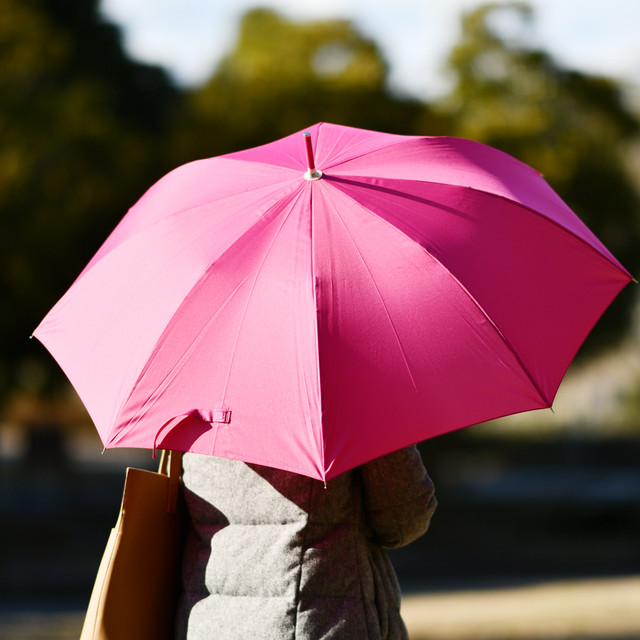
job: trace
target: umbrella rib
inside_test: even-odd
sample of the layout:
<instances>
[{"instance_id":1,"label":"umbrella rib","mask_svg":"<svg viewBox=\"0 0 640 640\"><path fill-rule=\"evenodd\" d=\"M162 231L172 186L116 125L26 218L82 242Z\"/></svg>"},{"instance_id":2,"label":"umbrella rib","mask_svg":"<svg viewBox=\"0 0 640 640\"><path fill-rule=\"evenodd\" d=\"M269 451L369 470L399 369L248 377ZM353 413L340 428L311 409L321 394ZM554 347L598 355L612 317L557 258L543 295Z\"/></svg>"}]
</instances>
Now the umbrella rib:
<instances>
[{"instance_id":1,"label":"umbrella rib","mask_svg":"<svg viewBox=\"0 0 640 640\"><path fill-rule=\"evenodd\" d=\"M134 231L128 231L127 235L124 239L117 240L116 244L106 249L107 243L113 238L113 234L117 232L121 225L118 225L100 248L98 252L84 268L79 277L83 275L91 268L95 265L94 260L99 253L103 252L100 258L101 260L120 246L126 243L135 242L139 236L146 234L155 227L162 224L166 224L168 219L195 214L200 210L211 206L211 201L205 200L206 201L191 204L191 205L168 211L163 215L138 228ZM267 193L274 190L272 185L268 185L254 190L252 192L263 191ZM276 186L284 188L291 182L290 178L281 180L283 181ZM231 199L239 194L235 192L229 194L223 199L219 200L218 204L226 199ZM205 161L194 161L192 164ZM151 187L150 191L155 187Z\"/></svg>"},{"instance_id":2,"label":"umbrella rib","mask_svg":"<svg viewBox=\"0 0 640 640\"><path fill-rule=\"evenodd\" d=\"M398 182L418 182L422 184L427 184L467 190L480 194L488 198L496 198L507 202L513 206L518 207L540 218L559 229L563 232L573 237L579 242L587 247L613 266L619 269L633 279L631 275L611 255L608 249L602 245L597 236L593 236L601 247L604 253L581 237L575 232L530 206L514 200L504 195L494 193L462 184L455 184L438 181L420 180L400 178L393 178ZM395 195L402 198L436 206L445 209L455 210L440 203L435 203L427 199L414 195L409 195L405 192L378 184L367 183L368 178L364 176L351 176L347 178L334 175L329 175L325 173L323 177L327 182L331 181ZM359 202L350 194L342 191L355 202ZM374 211L370 212L377 215ZM590 231L585 225L586 230Z\"/></svg>"},{"instance_id":3,"label":"umbrella rib","mask_svg":"<svg viewBox=\"0 0 640 640\"><path fill-rule=\"evenodd\" d=\"M200 330L194 338L189 346L182 354L178 361L174 364L144 403L127 422L126 426L129 427L137 422L146 411L164 392L179 373L181 369L181 364L189 359L189 356L197 346L199 339L210 325L215 321L246 280L246 279L238 284L235 288L227 297L223 304L219 307L217 311ZM156 346L145 367L138 377L138 382L143 378L146 372L151 366L155 357L159 351L159 346L163 341L162 335ZM119 415L123 407L127 405L128 401L133 394L134 386L131 393L118 412ZM117 435L110 438L110 443L114 443L118 441ZM205 272L198 282L202 281L206 276Z\"/></svg>"},{"instance_id":4,"label":"umbrella rib","mask_svg":"<svg viewBox=\"0 0 640 640\"><path fill-rule=\"evenodd\" d=\"M333 207L336 217L342 225L356 251L359 258L366 270L372 285L376 292L377 296L381 303L394 335L402 356L404 364L413 387L417 392L417 385L408 360L407 355L399 335L390 314L387 306L376 282L359 248L342 217L340 215L336 207Z\"/></svg>"},{"instance_id":5,"label":"umbrella rib","mask_svg":"<svg viewBox=\"0 0 640 640\"><path fill-rule=\"evenodd\" d=\"M456 283L465 293L482 315L493 328L495 332L511 354L529 380L532 386L548 408L552 406L552 399L548 398L540 386L534 375L533 375L509 340L495 323L489 314L487 313L482 305L452 272L440 261L425 249L426 252L447 272Z\"/></svg>"},{"instance_id":6,"label":"umbrella rib","mask_svg":"<svg viewBox=\"0 0 640 640\"><path fill-rule=\"evenodd\" d=\"M263 257L253 277L253 281L251 285L249 294L247 296L247 300L237 327L233 348L231 351L231 359L228 367L222 395L222 404L225 402L228 385L235 356L237 344L240 336L242 326L246 317L247 312L252 293L255 288L259 275L269 254L285 224L294 209L290 207L288 212L284 215L280 225L276 231L269 245L264 253ZM300 197L300 192L297 192L289 203L292 204L296 197Z\"/></svg>"},{"instance_id":7,"label":"umbrella rib","mask_svg":"<svg viewBox=\"0 0 640 640\"><path fill-rule=\"evenodd\" d=\"M543 391L534 376L529 370L509 340L499 328L473 294L468 290L454 273L426 248L422 245L420 245L424 252L426 253L446 271L450 276L465 293L487 321L492 326L502 342L513 356L529 380L535 390L547 406L551 406L552 402ZM339 182L353 183L358 186L383 191L421 202L430 203L427 199L416 197L418 196L407 196L407 194L385 187L332 177L330 179ZM396 227L387 220L379 216L373 211L367 209L365 210L374 215L379 219L397 232L402 234L411 240L415 242L412 238ZM460 187L466 189L468 188L480 193L490 196L507 200L509 200L503 196L492 194L468 187ZM510 201L515 205L519 206L535 214L540 215L534 210L524 205ZM350 194L343 191L345 195L358 205L360 203ZM565 230L570 234L576 236L568 230ZM556 225L562 229L565 229L560 225ZM338 214L338 218L344 223ZM395 328L391 322L393 328L395 334ZM549 222L555 222L550 219ZM596 251L592 246L593 251Z\"/></svg>"},{"instance_id":8,"label":"umbrella rib","mask_svg":"<svg viewBox=\"0 0 640 640\"><path fill-rule=\"evenodd\" d=\"M318 323L318 291L315 285L316 266L315 261L314 243L315 239L314 234L314 215L313 198L314 188L309 188L309 210L311 214L309 222L310 240L311 277L314 284L313 289L313 297L314 307L316 311L314 324L316 353L315 354L316 389L314 389L316 398L319 398L320 405L322 405L322 389L320 363L320 339ZM321 427L320 432L320 442L314 437L314 440L319 451L321 466L320 473L326 479L326 474L325 447L326 443L324 431ZM312 433L315 437L313 426L313 421L308 421ZM309 403L309 396L307 393L307 402ZM322 425L323 419L320 420Z\"/></svg>"}]
</instances>

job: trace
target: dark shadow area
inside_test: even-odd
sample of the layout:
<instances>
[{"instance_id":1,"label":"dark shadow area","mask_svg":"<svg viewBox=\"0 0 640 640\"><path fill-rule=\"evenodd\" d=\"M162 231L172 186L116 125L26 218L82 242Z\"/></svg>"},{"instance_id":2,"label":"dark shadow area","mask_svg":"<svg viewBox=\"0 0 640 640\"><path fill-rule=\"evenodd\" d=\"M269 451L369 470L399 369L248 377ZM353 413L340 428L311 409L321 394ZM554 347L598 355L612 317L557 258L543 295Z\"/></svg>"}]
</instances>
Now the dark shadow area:
<instances>
[{"instance_id":1,"label":"dark shadow area","mask_svg":"<svg viewBox=\"0 0 640 640\"><path fill-rule=\"evenodd\" d=\"M67 437L63 429L54 425L31 425L25 438L26 447L20 457L7 457L0 450L0 609L19 609L22 603L37 601L48 607L47 603L68 602L86 606L101 557L111 529L116 522L124 485L126 466L137 466L156 470L159 460L153 460L150 452L131 452L127 462L120 462L122 455L100 457L100 448L96 445L95 463L74 460L69 451Z\"/></svg>"},{"instance_id":2,"label":"dark shadow area","mask_svg":"<svg viewBox=\"0 0 640 640\"><path fill-rule=\"evenodd\" d=\"M640 572L640 471L637 464L640 454L640 439L628 437L603 440L560 436L534 440L481 436L462 431L437 438L421 445L423 458L436 485L439 505L428 533L409 547L390 553L405 591L447 590L515 585L557 579L636 574Z\"/></svg>"},{"instance_id":3,"label":"dark shadow area","mask_svg":"<svg viewBox=\"0 0 640 640\"><path fill-rule=\"evenodd\" d=\"M634 574L640 573L640 472L640 438L600 440L557 438L531 440L472 436L470 431L441 436L421 445L424 461L436 485L439 504L429 532L423 538L403 549L390 552L405 592L523 584L540 580ZM81 609L86 605L108 534L116 519L123 489L125 464L100 464L74 460L66 449L63 432L54 433L50 428L31 431L26 452L19 459L0 458L0 601L5 609L19 607L21 602L74 603ZM134 466L157 467L149 452L137 452Z\"/></svg>"}]
</instances>

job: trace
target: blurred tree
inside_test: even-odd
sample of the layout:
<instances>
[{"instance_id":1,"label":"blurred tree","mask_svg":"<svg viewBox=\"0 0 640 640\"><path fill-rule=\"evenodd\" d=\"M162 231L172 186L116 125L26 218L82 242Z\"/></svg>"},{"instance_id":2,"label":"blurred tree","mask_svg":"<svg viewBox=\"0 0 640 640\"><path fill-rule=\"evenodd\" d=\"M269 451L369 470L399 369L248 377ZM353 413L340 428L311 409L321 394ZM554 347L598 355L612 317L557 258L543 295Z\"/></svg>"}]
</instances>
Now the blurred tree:
<instances>
[{"instance_id":1,"label":"blurred tree","mask_svg":"<svg viewBox=\"0 0 640 640\"><path fill-rule=\"evenodd\" d=\"M531 46L534 15L530 6L525 2L487 3L463 16L461 38L450 54L449 68L454 80L453 90L439 106L452 118L454 135L478 140L506 151L542 172L552 186L628 269L637 274L640 267L640 199L627 162L630 145L637 144L638 118L626 104L622 88L613 80L564 69L548 54ZM628 287L598 328L596 335L603 339L617 337L623 324L629 320L634 295L633 287Z\"/></svg>"},{"instance_id":2,"label":"blurred tree","mask_svg":"<svg viewBox=\"0 0 640 640\"><path fill-rule=\"evenodd\" d=\"M0 236L0 282L2 350L0 356L0 392L26 383L39 387L48 377L43 367L54 367L49 359L26 340L46 311L64 291L126 209L168 165L162 144L180 97L162 70L130 62L123 53L118 31L99 16L97 0L0 0L0 137L0 211L3 232ZM32 366L41 357L41 367Z\"/></svg>"},{"instance_id":3,"label":"blurred tree","mask_svg":"<svg viewBox=\"0 0 640 640\"><path fill-rule=\"evenodd\" d=\"M221 62L209 82L191 94L191 135L185 151L185 155L214 155L272 141L320 121L402 133L414 133L419 117L424 126L442 129L440 121L419 101L394 95L386 88L387 67L375 43L361 35L350 22L340 20L293 22L265 8L247 12L241 22L237 41L233 49Z\"/></svg>"}]
</instances>

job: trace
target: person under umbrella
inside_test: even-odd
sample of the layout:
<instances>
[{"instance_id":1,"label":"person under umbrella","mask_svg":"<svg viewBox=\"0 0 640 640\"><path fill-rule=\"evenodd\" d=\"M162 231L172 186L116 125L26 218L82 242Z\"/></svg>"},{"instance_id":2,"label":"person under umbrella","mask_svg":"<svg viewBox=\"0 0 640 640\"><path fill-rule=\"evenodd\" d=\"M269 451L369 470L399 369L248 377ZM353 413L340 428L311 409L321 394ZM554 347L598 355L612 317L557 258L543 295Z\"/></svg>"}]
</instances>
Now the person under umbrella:
<instances>
[{"instance_id":1,"label":"person under umbrella","mask_svg":"<svg viewBox=\"0 0 640 640\"><path fill-rule=\"evenodd\" d=\"M183 458L185 494L191 522L183 560L182 592L178 603L176 640L320 640L401 640L409 638L400 614L400 591L396 576L385 549L406 545L425 533L436 505L433 486L416 447L410 447L374 460L326 482L287 471L199 454L186 454Z\"/></svg>"}]
</instances>

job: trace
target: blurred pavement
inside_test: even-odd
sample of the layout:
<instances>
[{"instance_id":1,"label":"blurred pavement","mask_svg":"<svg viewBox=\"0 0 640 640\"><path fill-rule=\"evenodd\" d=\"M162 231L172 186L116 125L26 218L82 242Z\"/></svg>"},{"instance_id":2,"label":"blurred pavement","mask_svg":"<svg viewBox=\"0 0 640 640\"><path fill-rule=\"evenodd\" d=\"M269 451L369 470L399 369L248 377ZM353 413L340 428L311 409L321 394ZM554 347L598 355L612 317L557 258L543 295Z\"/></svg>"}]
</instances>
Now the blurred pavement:
<instances>
[{"instance_id":1,"label":"blurred pavement","mask_svg":"<svg viewBox=\"0 0 640 640\"><path fill-rule=\"evenodd\" d=\"M441 593L417 594L405 596L403 603L403 615L412 640L640 640L640 576L623 578L544 583L508 589L494 589ZM5 640L77 640L82 624L82 612L51 612L26 610L0 613L0 639Z\"/></svg>"}]
</instances>

